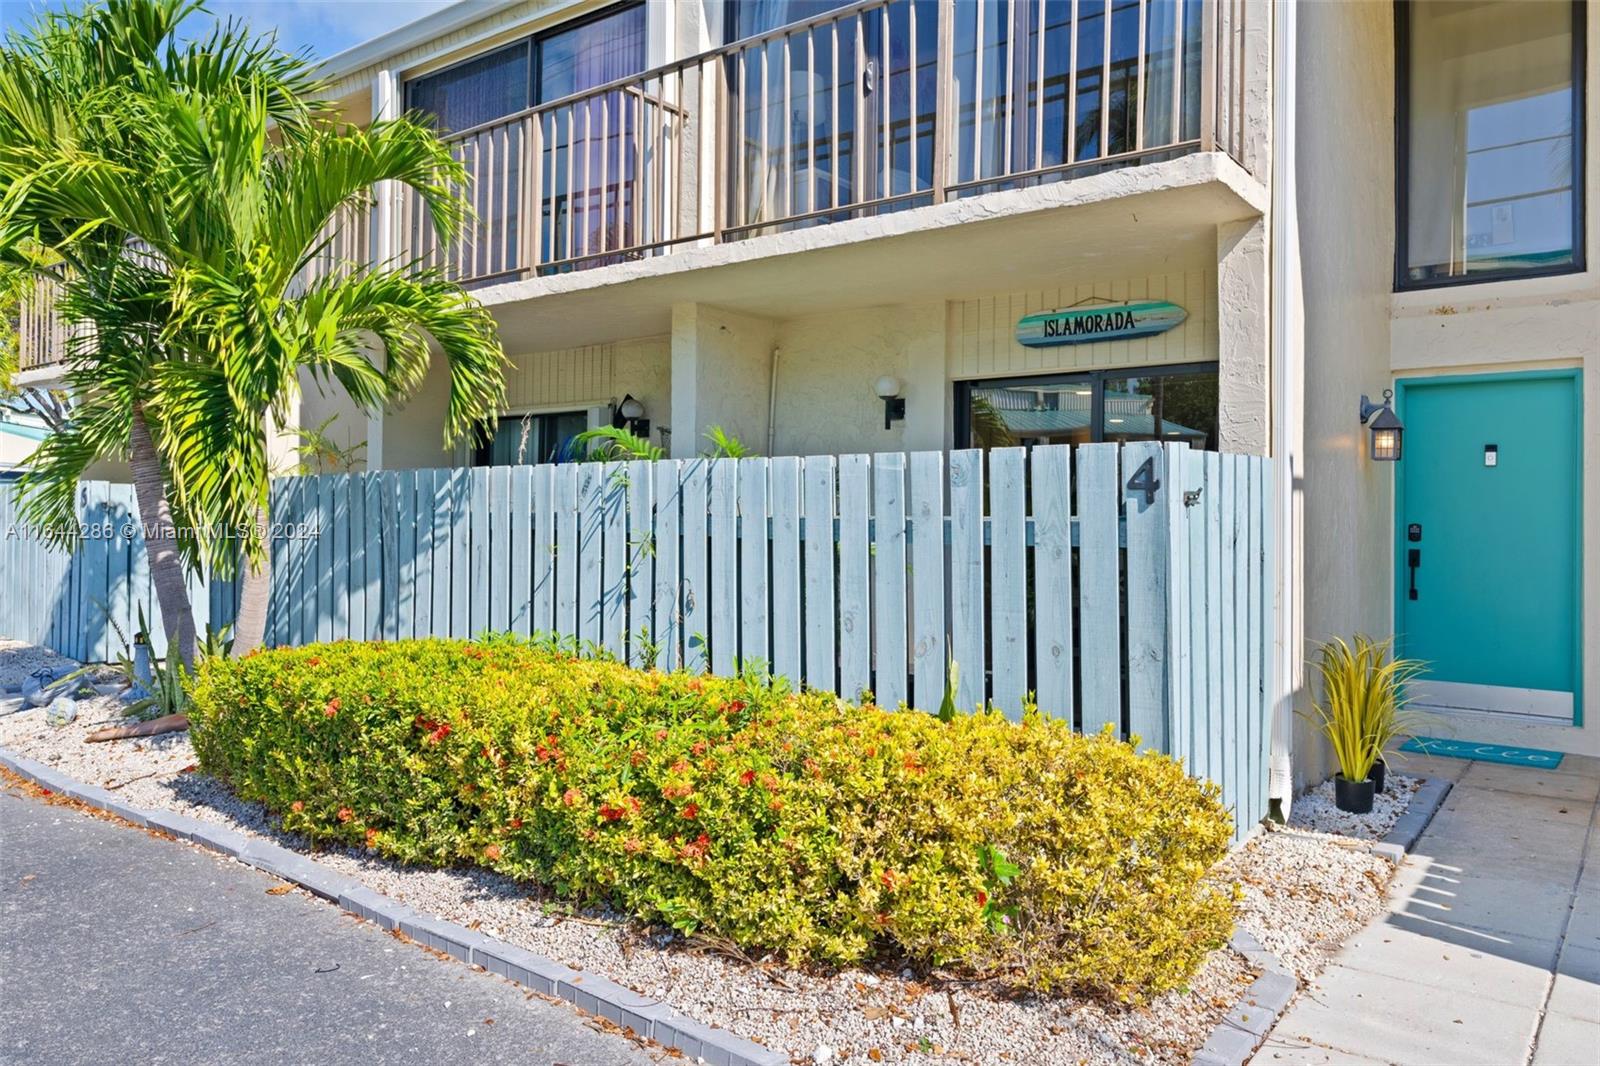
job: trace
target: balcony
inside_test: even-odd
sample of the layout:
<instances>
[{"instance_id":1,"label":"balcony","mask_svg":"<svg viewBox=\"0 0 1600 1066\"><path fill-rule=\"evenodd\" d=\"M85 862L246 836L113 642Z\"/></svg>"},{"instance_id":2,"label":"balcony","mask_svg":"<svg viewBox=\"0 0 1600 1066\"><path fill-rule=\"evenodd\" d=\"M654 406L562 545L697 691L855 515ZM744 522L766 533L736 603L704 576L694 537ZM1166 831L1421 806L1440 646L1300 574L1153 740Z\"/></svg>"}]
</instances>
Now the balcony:
<instances>
[{"instance_id":1,"label":"balcony","mask_svg":"<svg viewBox=\"0 0 1600 1066\"><path fill-rule=\"evenodd\" d=\"M468 176L463 190L477 217L458 241L440 244L419 198L409 194L383 213L347 208L306 271L312 277L388 253L477 287L671 255L685 249L897 212L996 191L1042 185L1200 152L1221 152L1260 177L1266 93L1268 8L1255 0L1108 0L1068 0L869 0L448 136ZM22 369L39 369L60 360L66 340L43 284L22 313ZM376 218L390 219L385 241Z\"/></svg>"},{"instance_id":2,"label":"balcony","mask_svg":"<svg viewBox=\"0 0 1600 1066\"><path fill-rule=\"evenodd\" d=\"M1247 78L1262 78L1260 38L1266 32L1266 8L1233 0L1111 0L1109 20L1103 0L974 0L870 0L451 135L448 139L469 176L464 192L478 217L460 241L438 243L419 198L401 204L398 243L403 255L470 285L484 285L672 254L682 249L893 212L999 190L1043 184L1201 151L1222 151L1252 170L1259 150L1249 142Z\"/></svg>"}]
</instances>

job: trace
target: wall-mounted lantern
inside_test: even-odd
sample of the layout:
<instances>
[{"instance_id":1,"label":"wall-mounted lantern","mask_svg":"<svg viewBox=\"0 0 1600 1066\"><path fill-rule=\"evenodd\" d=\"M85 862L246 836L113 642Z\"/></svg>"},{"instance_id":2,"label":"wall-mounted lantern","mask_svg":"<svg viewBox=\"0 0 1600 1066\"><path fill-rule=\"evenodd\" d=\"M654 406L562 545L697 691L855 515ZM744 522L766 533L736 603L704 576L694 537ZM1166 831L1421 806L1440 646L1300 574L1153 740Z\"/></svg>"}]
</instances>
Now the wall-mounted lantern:
<instances>
[{"instance_id":1,"label":"wall-mounted lantern","mask_svg":"<svg viewBox=\"0 0 1600 1066\"><path fill-rule=\"evenodd\" d=\"M1361 396L1360 420L1363 425L1367 425L1371 432L1371 457L1373 461L1394 462L1401 460L1404 425L1392 408L1393 390L1385 389L1382 404L1373 403L1365 394Z\"/></svg>"},{"instance_id":2,"label":"wall-mounted lantern","mask_svg":"<svg viewBox=\"0 0 1600 1066\"><path fill-rule=\"evenodd\" d=\"M875 394L885 402L885 416L884 429L889 430L894 421L904 420L906 413L906 401L900 394L902 386L898 378L891 375L884 375L875 382Z\"/></svg>"},{"instance_id":3,"label":"wall-mounted lantern","mask_svg":"<svg viewBox=\"0 0 1600 1066\"><path fill-rule=\"evenodd\" d=\"M629 432L641 437L648 437L650 430L650 423L644 418L645 408L641 401L628 394L613 409L613 426L617 428L627 428Z\"/></svg>"}]
</instances>

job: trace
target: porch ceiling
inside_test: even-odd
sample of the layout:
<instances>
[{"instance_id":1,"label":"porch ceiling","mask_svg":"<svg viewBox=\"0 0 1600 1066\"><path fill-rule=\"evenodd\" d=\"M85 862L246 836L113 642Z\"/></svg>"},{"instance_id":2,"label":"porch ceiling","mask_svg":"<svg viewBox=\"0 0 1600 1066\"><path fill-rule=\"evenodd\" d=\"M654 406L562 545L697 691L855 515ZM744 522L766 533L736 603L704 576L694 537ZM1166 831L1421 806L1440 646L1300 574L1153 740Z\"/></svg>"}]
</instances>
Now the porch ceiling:
<instances>
[{"instance_id":1,"label":"porch ceiling","mask_svg":"<svg viewBox=\"0 0 1600 1066\"><path fill-rule=\"evenodd\" d=\"M1261 214L1266 196L1260 185L1223 154L1207 153L1041 187L994 193L876 218L859 219L715 246L694 248L658 258L499 285L478 292L498 320L511 350L552 349L668 333L674 303L697 302L753 314L782 318L862 307L961 297L1026 288L1214 267L1216 260L1216 224Z\"/></svg>"}]
</instances>

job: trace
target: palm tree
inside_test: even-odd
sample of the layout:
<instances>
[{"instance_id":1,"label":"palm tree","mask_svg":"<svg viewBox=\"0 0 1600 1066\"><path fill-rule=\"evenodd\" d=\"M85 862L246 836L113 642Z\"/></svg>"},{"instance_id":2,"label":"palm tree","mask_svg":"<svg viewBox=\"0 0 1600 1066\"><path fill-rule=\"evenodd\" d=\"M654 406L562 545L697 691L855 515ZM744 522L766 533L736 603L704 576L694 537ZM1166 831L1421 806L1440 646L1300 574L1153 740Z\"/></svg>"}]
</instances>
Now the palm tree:
<instances>
[{"instance_id":1,"label":"palm tree","mask_svg":"<svg viewBox=\"0 0 1600 1066\"><path fill-rule=\"evenodd\" d=\"M449 362L450 390L444 434L447 445L492 423L503 401L505 361L489 314L452 282L408 271L406 263L350 263L307 282L308 267L324 253L333 224L369 203L380 182L408 186L422 196L442 241L460 233L468 211L458 193L466 174L430 129L408 119L357 129L334 125L316 101L308 64L229 26L208 37L201 54L171 44L175 23L197 5L180 0L110 0L78 16L59 16L25 41L10 40L0 61L0 260L35 239L57 248L70 266L61 306L70 319L88 323L69 353L68 381L78 402L70 425L40 446L21 487L26 514L47 529L70 519L76 482L89 462L112 455L130 458L160 607L184 660L192 660L194 636L183 578L185 567L208 565L223 575L244 566L235 649L240 655L259 644L264 631L271 558L265 542L268 419L286 425L302 370L320 383L338 383L364 411L379 411L416 391L436 347ZM131 77L81 75L84 53L134 54ZM84 81L95 83L93 106L81 108L64 90ZM63 89L41 109L30 103L29 82Z\"/></svg>"}]
</instances>

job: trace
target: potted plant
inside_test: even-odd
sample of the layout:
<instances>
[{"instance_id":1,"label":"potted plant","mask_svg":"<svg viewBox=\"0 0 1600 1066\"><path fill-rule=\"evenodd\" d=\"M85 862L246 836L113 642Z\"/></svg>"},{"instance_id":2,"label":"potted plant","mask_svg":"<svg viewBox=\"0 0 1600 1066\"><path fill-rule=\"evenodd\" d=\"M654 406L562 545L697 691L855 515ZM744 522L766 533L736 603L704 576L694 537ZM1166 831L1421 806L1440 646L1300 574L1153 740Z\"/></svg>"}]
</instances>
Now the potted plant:
<instances>
[{"instance_id":1,"label":"potted plant","mask_svg":"<svg viewBox=\"0 0 1600 1066\"><path fill-rule=\"evenodd\" d=\"M1339 638L1320 646L1318 669L1322 682L1322 701L1313 703L1311 717L1333 748L1339 766L1334 786L1336 803L1340 810L1360 814L1371 812L1375 793L1382 788L1382 755L1386 745L1407 732L1410 720L1404 712L1406 685L1422 671L1416 660L1389 659L1390 641L1379 642L1358 634L1353 645Z\"/></svg>"},{"instance_id":2,"label":"potted plant","mask_svg":"<svg viewBox=\"0 0 1600 1066\"><path fill-rule=\"evenodd\" d=\"M1385 752L1390 750L1396 741L1414 734L1418 716L1406 711L1409 685L1426 669L1421 661L1410 659L1390 659L1392 640L1377 642L1358 634L1355 639L1354 657L1357 667L1365 676L1364 713L1375 743L1377 755L1369 776L1374 780L1376 793L1385 791L1386 767Z\"/></svg>"}]
</instances>

